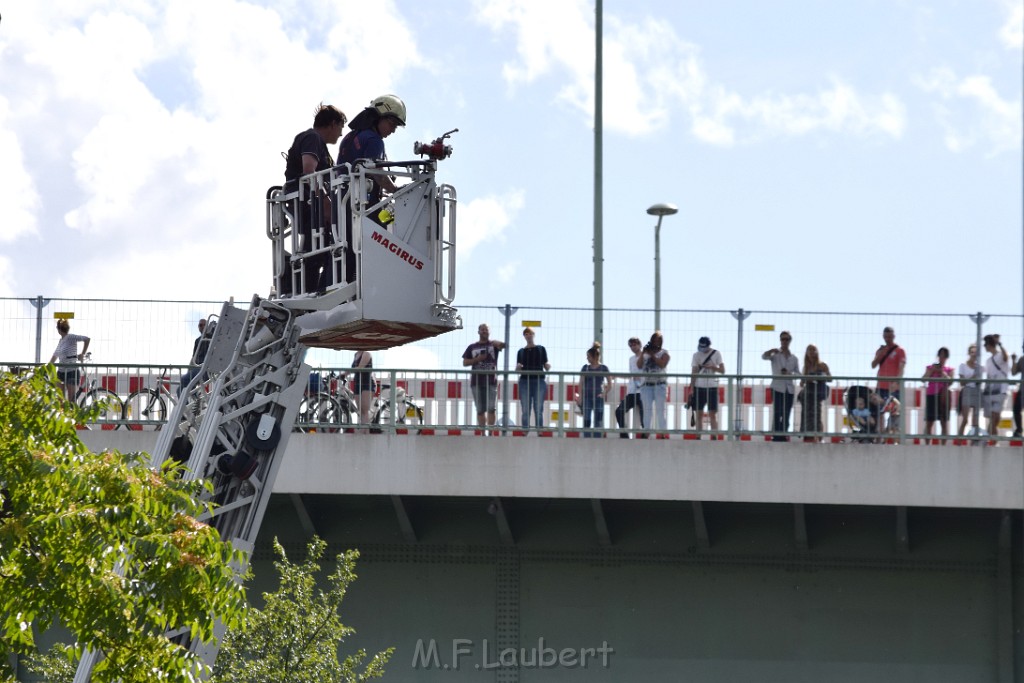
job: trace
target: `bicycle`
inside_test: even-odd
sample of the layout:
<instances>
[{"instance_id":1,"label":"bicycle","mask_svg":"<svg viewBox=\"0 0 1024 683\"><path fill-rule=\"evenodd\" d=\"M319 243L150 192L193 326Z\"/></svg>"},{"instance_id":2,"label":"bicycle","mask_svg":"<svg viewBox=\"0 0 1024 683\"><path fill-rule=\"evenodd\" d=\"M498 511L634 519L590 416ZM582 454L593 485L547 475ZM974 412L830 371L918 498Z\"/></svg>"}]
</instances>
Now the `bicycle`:
<instances>
[{"instance_id":1,"label":"bicycle","mask_svg":"<svg viewBox=\"0 0 1024 683\"><path fill-rule=\"evenodd\" d=\"M117 429L123 413L123 403L118 395L102 386L97 386L99 382L98 377L90 375L88 366L82 364L79 384L73 401L83 409L89 409L99 404L100 410L96 421L101 425L101 429L108 430ZM83 362L91 362L93 353L89 352L84 355ZM88 429L90 425L85 425Z\"/></svg>"},{"instance_id":2,"label":"bicycle","mask_svg":"<svg viewBox=\"0 0 1024 683\"><path fill-rule=\"evenodd\" d=\"M423 424L424 409L415 403L403 387L396 387L395 392L395 401L402 408L393 419L390 397L390 385L382 382L379 386L380 390L371 409L370 425L379 425L392 422L396 425L402 424L417 427ZM382 429L378 426L369 428L371 433L381 433Z\"/></svg>"},{"instance_id":3,"label":"bicycle","mask_svg":"<svg viewBox=\"0 0 1024 683\"><path fill-rule=\"evenodd\" d=\"M168 407L173 408L177 401L177 396L170 391L171 383L170 379L169 368L163 368L156 378L156 389L144 387L129 394L124 404L121 418L128 430L141 430L151 428L155 430L159 430L168 417Z\"/></svg>"},{"instance_id":4,"label":"bicycle","mask_svg":"<svg viewBox=\"0 0 1024 683\"><path fill-rule=\"evenodd\" d=\"M295 431L336 433L352 422L352 415L358 412L354 396L345 383L346 375L332 372L326 374L317 372L310 375L310 381L297 413Z\"/></svg>"}]
</instances>

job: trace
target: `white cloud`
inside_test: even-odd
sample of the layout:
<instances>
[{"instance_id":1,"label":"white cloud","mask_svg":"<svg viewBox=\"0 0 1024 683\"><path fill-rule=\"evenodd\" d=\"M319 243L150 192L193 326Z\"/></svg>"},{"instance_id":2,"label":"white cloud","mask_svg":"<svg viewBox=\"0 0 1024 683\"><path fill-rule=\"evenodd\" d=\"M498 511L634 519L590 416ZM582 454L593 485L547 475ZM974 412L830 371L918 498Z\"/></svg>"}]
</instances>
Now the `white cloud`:
<instances>
[{"instance_id":1,"label":"white cloud","mask_svg":"<svg viewBox=\"0 0 1024 683\"><path fill-rule=\"evenodd\" d=\"M513 222L517 213L524 207L524 195L522 191L516 190L500 196L481 197L459 205L457 217L458 253L460 258L467 258L476 246L486 241L503 240L505 231Z\"/></svg>"},{"instance_id":2,"label":"white cloud","mask_svg":"<svg viewBox=\"0 0 1024 683\"><path fill-rule=\"evenodd\" d=\"M497 279L500 284L508 284L514 281L517 275L520 264L518 260L504 264L499 267L496 272Z\"/></svg>"},{"instance_id":3,"label":"white cloud","mask_svg":"<svg viewBox=\"0 0 1024 683\"><path fill-rule=\"evenodd\" d=\"M5 212L0 241L36 230L42 210L53 217L41 238L47 243L91 244L50 282L65 295L200 298L240 295L268 288L269 247L264 235L262 199L267 186L283 181L283 161L277 153L286 150L294 134L309 126L318 101L334 102L353 115L375 95L390 90L406 71L430 66L418 53L415 37L391 0L369 5L351 0L318 4L317 22L286 27L283 21L309 15L296 4L293 13L240 1L142 0L56 0L51 4L23 3L4 12L4 26L13 20L19 29L0 38L4 98L0 102L0 199ZM45 184L60 184L41 207L35 188ZM371 50L386 30L390 49ZM16 270L33 267L19 259ZM23 139L32 135L31 155Z\"/></svg>"},{"instance_id":4,"label":"white cloud","mask_svg":"<svg viewBox=\"0 0 1024 683\"><path fill-rule=\"evenodd\" d=\"M436 370L441 368L440 358L437 353L429 349L416 346L407 345L393 348L384 351L376 352L375 365L379 368L415 368L419 370Z\"/></svg>"},{"instance_id":5,"label":"white cloud","mask_svg":"<svg viewBox=\"0 0 1024 683\"><path fill-rule=\"evenodd\" d=\"M0 256L0 296L5 297L12 297L18 293L13 290L13 275L10 261L7 257ZM12 358L17 356L11 355L5 357Z\"/></svg>"},{"instance_id":6,"label":"white cloud","mask_svg":"<svg viewBox=\"0 0 1024 683\"><path fill-rule=\"evenodd\" d=\"M1002 3L1006 12L1006 19L999 32L999 36L1004 45L1010 49L1019 50L1024 47L1024 7L1019 0L1003 0Z\"/></svg>"},{"instance_id":7,"label":"white cloud","mask_svg":"<svg viewBox=\"0 0 1024 683\"><path fill-rule=\"evenodd\" d=\"M36 212L40 205L40 200L32 178L27 169L23 152L17 137L10 124L9 107L6 99L0 96L0 159L4 160L4 169L0 183L0 204L4 216L0 223L0 242L9 242L37 231L37 223Z\"/></svg>"},{"instance_id":8,"label":"white cloud","mask_svg":"<svg viewBox=\"0 0 1024 683\"><path fill-rule=\"evenodd\" d=\"M851 86L834 77L832 86L813 95L762 95L748 99L717 88L706 99L708 112L700 105L695 106L693 133L699 139L714 144L732 144L738 137L736 127L742 123L752 124L743 129L748 137L771 135L799 136L818 131L853 134L862 136L880 134L895 138L901 137L906 125L905 109L897 97L887 94L877 98L864 98Z\"/></svg>"},{"instance_id":9,"label":"white cloud","mask_svg":"<svg viewBox=\"0 0 1024 683\"><path fill-rule=\"evenodd\" d=\"M959 77L951 68L938 68L925 77L915 79L916 83L923 91L936 94L941 100L933 106L938 120L945 131L945 140L947 148L955 152L963 151L979 144L985 144L992 155L1021 148L1022 138L1020 124L1022 113L1021 101L1003 99L988 76L974 75Z\"/></svg>"},{"instance_id":10,"label":"white cloud","mask_svg":"<svg viewBox=\"0 0 1024 683\"><path fill-rule=\"evenodd\" d=\"M799 136L819 131L862 136L879 134L898 139L907 126L904 105L891 93L867 97L838 77L832 77L830 86L812 94L761 94L745 96L711 80L702 63L698 47L679 38L668 23L650 18L629 22L606 14L603 41L605 91L616 93L614 98L605 97L604 122L607 129L635 136L666 128L673 109L690 118L690 131L697 140L716 145L730 145L767 136ZM593 111L594 49L594 25L590 3L556 3L559 21L547 16L552 4L542 0L483 0L477 3L480 21L497 33L509 27L516 35L518 61L504 65L504 77L514 88L556 71L568 72L568 83L560 89L557 97L587 117L588 124Z\"/></svg>"}]
</instances>

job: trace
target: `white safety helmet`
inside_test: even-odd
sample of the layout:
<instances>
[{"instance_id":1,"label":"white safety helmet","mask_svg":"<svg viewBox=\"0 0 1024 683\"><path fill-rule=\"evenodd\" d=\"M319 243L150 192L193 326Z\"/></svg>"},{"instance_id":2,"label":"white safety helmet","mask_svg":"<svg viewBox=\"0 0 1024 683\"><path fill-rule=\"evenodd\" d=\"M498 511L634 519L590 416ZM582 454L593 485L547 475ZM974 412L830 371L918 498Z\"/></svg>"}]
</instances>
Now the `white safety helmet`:
<instances>
[{"instance_id":1,"label":"white safety helmet","mask_svg":"<svg viewBox=\"0 0 1024 683\"><path fill-rule=\"evenodd\" d=\"M398 97L392 94L386 94L378 97L372 101L371 106L378 111L381 116L391 116L395 118L401 126L406 126L406 107L403 101Z\"/></svg>"}]
</instances>

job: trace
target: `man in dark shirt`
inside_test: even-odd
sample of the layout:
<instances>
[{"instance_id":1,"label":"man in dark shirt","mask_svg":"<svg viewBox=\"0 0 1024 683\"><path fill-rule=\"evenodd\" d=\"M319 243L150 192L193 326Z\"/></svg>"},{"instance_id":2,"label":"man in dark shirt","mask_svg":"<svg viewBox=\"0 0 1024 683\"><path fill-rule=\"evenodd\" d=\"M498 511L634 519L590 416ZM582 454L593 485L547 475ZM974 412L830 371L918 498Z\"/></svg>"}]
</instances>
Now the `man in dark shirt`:
<instances>
[{"instance_id":1,"label":"man in dark shirt","mask_svg":"<svg viewBox=\"0 0 1024 683\"><path fill-rule=\"evenodd\" d=\"M502 341L489 339L489 327L485 323L478 326L479 341L469 345L463 355L464 367L471 366L474 371L471 377L471 387L477 409L477 421L479 426L494 426L496 419L496 407L497 385L496 371L499 352L503 350L505 345Z\"/></svg>"},{"instance_id":2,"label":"man in dark shirt","mask_svg":"<svg viewBox=\"0 0 1024 683\"><path fill-rule=\"evenodd\" d=\"M295 137L286 157L285 192L291 192L298 188L298 179L303 176L331 168L334 164L327 147L339 139L347 119L343 112L331 105L321 104L315 115L313 127L299 134ZM302 238L301 251L311 250L313 229L323 229L327 246L333 242L331 231L331 205L329 196L324 194L319 202L312 205L302 202L297 215L298 231ZM329 284L330 254L325 252L304 259L305 286L307 291L317 291Z\"/></svg>"}]
</instances>

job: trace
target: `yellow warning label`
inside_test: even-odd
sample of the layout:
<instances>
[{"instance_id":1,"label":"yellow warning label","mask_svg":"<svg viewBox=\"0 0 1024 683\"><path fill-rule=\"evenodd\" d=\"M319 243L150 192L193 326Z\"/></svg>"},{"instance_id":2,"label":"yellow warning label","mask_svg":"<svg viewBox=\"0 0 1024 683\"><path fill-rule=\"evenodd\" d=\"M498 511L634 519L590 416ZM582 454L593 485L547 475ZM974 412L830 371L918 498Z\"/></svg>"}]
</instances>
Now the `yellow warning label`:
<instances>
[{"instance_id":1,"label":"yellow warning label","mask_svg":"<svg viewBox=\"0 0 1024 683\"><path fill-rule=\"evenodd\" d=\"M531 321L525 320L521 322L521 327L541 327L542 325L540 320Z\"/></svg>"},{"instance_id":2,"label":"yellow warning label","mask_svg":"<svg viewBox=\"0 0 1024 683\"><path fill-rule=\"evenodd\" d=\"M776 327L772 324L755 324L755 331L774 331Z\"/></svg>"},{"instance_id":3,"label":"yellow warning label","mask_svg":"<svg viewBox=\"0 0 1024 683\"><path fill-rule=\"evenodd\" d=\"M74 318L75 316L74 312L55 312L53 315L54 319L65 319L69 320Z\"/></svg>"}]
</instances>

